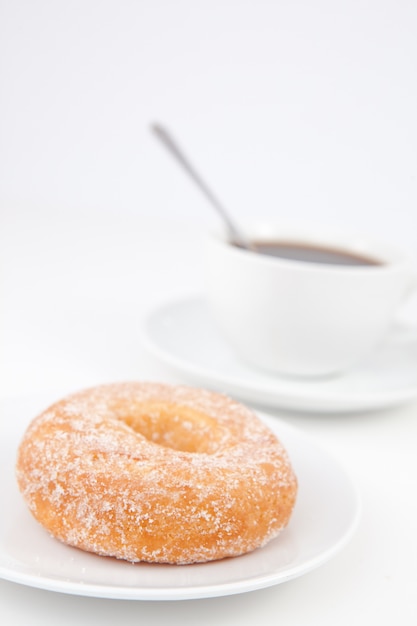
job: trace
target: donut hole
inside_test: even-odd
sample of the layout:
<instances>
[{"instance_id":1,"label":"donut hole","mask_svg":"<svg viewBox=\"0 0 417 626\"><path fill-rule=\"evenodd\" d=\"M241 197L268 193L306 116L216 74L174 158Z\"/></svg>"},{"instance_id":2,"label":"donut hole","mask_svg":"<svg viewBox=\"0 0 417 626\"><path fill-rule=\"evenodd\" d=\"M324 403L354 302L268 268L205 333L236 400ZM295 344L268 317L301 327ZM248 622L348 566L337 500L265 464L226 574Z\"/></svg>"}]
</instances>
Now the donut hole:
<instances>
[{"instance_id":1,"label":"donut hole","mask_svg":"<svg viewBox=\"0 0 417 626\"><path fill-rule=\"evenodd\" d=\"M127 425L153 443L180 451L195 453L213 454L218 448L221 441L225 435L225 429L214 419L188 406L165 402L147 402L135 406L135 410L124 419Z\"/></svg>"}]
</instances>

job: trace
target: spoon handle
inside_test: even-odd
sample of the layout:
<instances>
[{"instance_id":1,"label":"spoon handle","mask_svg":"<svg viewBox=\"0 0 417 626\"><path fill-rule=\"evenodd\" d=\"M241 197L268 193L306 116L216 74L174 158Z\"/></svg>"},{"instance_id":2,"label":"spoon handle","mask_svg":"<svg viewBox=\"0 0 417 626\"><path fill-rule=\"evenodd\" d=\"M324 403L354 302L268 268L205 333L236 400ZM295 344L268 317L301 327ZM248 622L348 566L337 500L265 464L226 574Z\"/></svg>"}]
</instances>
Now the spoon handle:
<instances>
[{"instance_id":1,"label":"spoon handle","mask_svg":"<svg viewBox=\"0 0 417 626\"><path fill-rule=\"evenodd\" d=\"M152 131L182 166L209 201L217 210L226 223L233 243L242 247L251 247L247 240L239 231L219 201L192 165L182 150L167 129L156 123L151 126Z\"/></svg>"}]
</instances>

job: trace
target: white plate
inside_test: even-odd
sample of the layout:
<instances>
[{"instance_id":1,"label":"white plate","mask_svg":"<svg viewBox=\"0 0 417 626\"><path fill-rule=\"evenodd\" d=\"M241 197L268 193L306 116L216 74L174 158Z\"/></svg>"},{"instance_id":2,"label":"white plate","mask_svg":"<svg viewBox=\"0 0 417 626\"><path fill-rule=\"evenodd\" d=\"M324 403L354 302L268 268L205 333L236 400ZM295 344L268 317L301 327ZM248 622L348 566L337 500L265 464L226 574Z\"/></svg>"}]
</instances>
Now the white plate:
<instances>
[{"instance_id":1,"label":"white plate","mask_svg":"<svg viewBox=\"0 0 417 626\"><path fill-rule=\"evenodd\" d=\"M0 425L1 501L7 504L0 519L0 576L11 581L39 588L79 595L110 598L145 600L178 600L228 595L264 588L299 576L315 568L337 553L352 535L359 519L359 506L356 492L346 474L335 460L304 435L277 419L260 415L277 433L289 452L299 481L299 496L289 525L278 537L263 548L244 556L203 564L179 566L148 564L133 564L87 553L67 546L52 538L30 515L17 488L14 472L16 449L20 438L29 420L42 408L51 403L49 399L44 403L27 400L8 401L0 405L2 419Z\"/></svg>"},{"instance_id":2,"label":"white plate","mask_svg":"<svg viewBox=\"0 0 417 626\"><path fill-rule=\"evenodd\" d=\"M144 343L155 356L191 381L213 389L226 392L243 400L264 406L314 412L345 412L385 408L403 403L417 398L417 336L407 332L398 332L359 367L344 375L325 379L299 380L276 376L251 368L237 358L215 328L207 304L201 296L180 299L158 306L146 318L142 329Z\"/></svg>"}]
</instances>

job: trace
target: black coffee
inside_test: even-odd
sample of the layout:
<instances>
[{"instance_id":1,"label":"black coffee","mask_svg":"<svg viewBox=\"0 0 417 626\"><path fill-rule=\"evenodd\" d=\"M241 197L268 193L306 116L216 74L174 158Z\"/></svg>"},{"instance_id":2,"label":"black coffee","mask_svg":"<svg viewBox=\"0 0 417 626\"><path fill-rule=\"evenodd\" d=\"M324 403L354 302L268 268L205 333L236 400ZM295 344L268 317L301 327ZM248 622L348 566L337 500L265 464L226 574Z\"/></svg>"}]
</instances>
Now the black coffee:
<instances>
[{"instance_id":1,"label":"black coffee","mask_svg":"<svg viewBox=\"0 0 417 626\"><path fill-rule=\"evenodd\" d=\"M376 266L383 264L379 261L372 258L359 255L339 249L330 248L301 243L296 243L281 241L263 241L261 242L253 242L254 252L265 255L296 261L324 264L351 266Z\"/></svg>"}]
</instances>

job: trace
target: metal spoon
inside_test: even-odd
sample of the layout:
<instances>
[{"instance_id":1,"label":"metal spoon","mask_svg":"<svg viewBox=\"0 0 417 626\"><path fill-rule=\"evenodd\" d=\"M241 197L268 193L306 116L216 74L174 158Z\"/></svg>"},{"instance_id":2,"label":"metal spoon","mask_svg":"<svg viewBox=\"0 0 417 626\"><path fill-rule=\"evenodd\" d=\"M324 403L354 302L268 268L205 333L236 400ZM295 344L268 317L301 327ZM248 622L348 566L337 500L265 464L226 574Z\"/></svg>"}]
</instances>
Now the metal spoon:
<instances>
[{"instance_id":1,"label":"metal spoon","mask_svg":"<svg viewBox=\"0 0 417 626\"><path fill-rule=\"evenodd\" d=\"M195 183L218 212L226 223L228 229L230 241L235 245L248 249L252 248L251 244L236 225L217 198L202 179L178 145L166 128L157 123L151 125L152 131L183 167Z\"/></svg>"}]
</instances>

